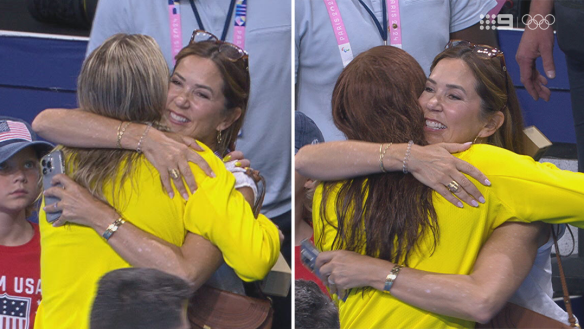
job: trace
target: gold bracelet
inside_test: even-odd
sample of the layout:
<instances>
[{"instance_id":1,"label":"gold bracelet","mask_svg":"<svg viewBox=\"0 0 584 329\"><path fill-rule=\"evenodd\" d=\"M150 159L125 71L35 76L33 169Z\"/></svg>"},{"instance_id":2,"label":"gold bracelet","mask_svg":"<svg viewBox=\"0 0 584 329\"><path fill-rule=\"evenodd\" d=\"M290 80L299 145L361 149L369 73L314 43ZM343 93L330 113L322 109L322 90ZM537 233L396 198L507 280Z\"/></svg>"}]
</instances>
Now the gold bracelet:
<instances>
[{"instance_id":1,"label":"gold bracelet","mask_svg":"<svg viewBox=\"0 0 584 329\"><path fill-rule=\"evenodd\" d=\"M385 154L387 150L392 144L393 143L389 143L383 150L383 142L380 147L379 165L381 170L383 173L387 173L386 169L384 168L383 161Z\"/></svg>"},{"instance_id":2,"label":"gold bracelet","mask_svg":"<svg viewBox=\"0 0 584 329\"><path fill-rule=\"evenodd\" d=\"M384 287L383 292L389 294L392 287L399 272L403 267L402 265L398 265L396 264L392 269L390 273L388 274L386 278Z\"/></svg>"},{"instance_id":3,"label":"gold bracelet","mask_svg":"<svg viewBox=\"0 0 584 329\"><path fill-rule=\"evenodd\" d=\"M124 126L122 128L122 126L123 121L118 127L117 138L117 147L121 149L123 148L121 144L121 142L123 135L130 124L132 122L126 122Z\"/></svg>"},{"instance_id":4,"label":"gold bracelet","mask_svg":"<svg viewBox=\"0 0 584 329\"><path fill-rule=\"evenodd\" d=\"M125 220L121 217L120 217L107 227L106 231L102 234L102 236L107 242L111 237L118 229L121 225L125 223Z\"/></svg>"}]
</instances>

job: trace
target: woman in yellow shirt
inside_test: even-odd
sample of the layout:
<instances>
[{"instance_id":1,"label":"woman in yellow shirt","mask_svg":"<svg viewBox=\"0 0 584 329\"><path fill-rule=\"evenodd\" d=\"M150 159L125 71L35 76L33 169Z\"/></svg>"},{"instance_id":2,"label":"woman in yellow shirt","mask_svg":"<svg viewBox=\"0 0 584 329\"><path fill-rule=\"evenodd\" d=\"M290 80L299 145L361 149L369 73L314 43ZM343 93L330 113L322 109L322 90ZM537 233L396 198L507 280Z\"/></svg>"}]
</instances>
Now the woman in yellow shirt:
<instances>
[{"instance_id":1,"label":"woman in yellow shirt","mask_svg":"<svg viewBox=\"0 0 584 329\"><path fill-rule=\"evenodd\" d=\"M317 263L324 281L328 281L332 291L341 293L344 288L372 286L380 290L352 289L345 303L339 300L341 326L349 328L406 328L470 327L473 323L452 316L481 321L488 316L474 311L486 309L479 303L475 303L471 272L495 260L501 270L491 270L484 286L509 291L497 304L501 306L522 280L514 277L501 287L504 273L522 272L526 275L530 268L529 259L511 260L500 251L477 261L478 252L494 229L511 220L530 222L544 219L550 222L584 224L578 205L584 201L583 175L561 171L501 149L486 145L477 145L457 156L480 169L492 182L492 187L477 186L486 202L484 206L459 209L450 206L444 199L428 193L428 189L407 174L393 173L356 178L340 183L327 183L320 187L315 196L313 212L316 244L323 250L347 249L356 253L338 251L320 254ZM472 72L464 61L446 56L434 61L445 65L433 67L432 75L424 87L423 72L411 57L399 50L378 47L356 57L339 78L333 94L333 116L335 123L349 138L376 143L376 159L358 157L368 143L353 143L350 154L353 162L345 170L355 175L355 162L368 162L370 172L402 169L406 171L420 164L409 158L412 145L390 145L387 141L398 143L410 140L422 145L429 141L443 140L463 142L474 139L488 141L495 135L502 142L513 145L514 128L522 128L509 111L518 110L513 104L513 91L506 97L488 99L486 113ZM504 65L501 59L481 58L473 52L490 50L472 47L450 49L450 55L454 52L469 53L471 65L492 64L485 74L498 84ZM416 284L400 284L401 274L390 295L380 292L388 289L386 277L394 268L394 263L407 265L403 278L417 279ZM423 113L415 100L422 90L430 96ZM528 226L532 250L538 249L537 229ZM462 191L456 184L461 178L449 177L446 183L459 197ZM340 155L327 162L333 166L343 166ZM297 170L309 163L306 156L299 161L297 156ZM412 269L459 275L435 275L416 271ZM506 129L498 128L511 122L519 125ZM324 151L323 143L308 149ZM358 255L363 254L385 260L376 260ZM322 178L312 172L305 172L308 176ZM425 134L414 127L425 126ZM482 300L484 305L493 305L492 301ZM410 305L422 307L430 312Z\"/></svg>"},{"instance_id":2,"label":"woman in yellow shirt","mask_svg":"<svg viewBox=\"0 0 584 329\"><path fill-rule=\"evenodd\" d=\"M59 197L61 201L44 207L46 212L63 211L54 226L46 221L45 212L41 212L39 220L41 228L41 271L44 298L37 315L36 325L40 328L88 328L89 312L99 277L114 269L131 266L152 267L179 275L199 287L218 268L223 258L241 279L249 281L263 278L275 262L279 253L280 241L277 227L261 214L255 219L251 208L240 193L234 190L235 180L218 157L204 144L198 153L216 175L211 177L194 165L179 172L186 176L191 171L199 189L185 198L169 198L160 182L161 177L153 166L139 151L147 147L150 134L156 132L149 125L162 119L178 131L191 133L216 149L222 149L234 139L246 109L249 81L244 53L227 53L223 43L211 41L193 43L180 52L167 101L168 69L160 50L151 37L121 34L112 37L90 55L83 65L78 84L79 102L84 111L100 114L114 119L112 135L101 136L107 129L96 127L96 132L106 142L113 142L112 149L86 149L64 148L68 172L83 188L64 175L55 177L52 183L61 183L64 188L53 187L44 194ZM174 169L168 173L178 183L180 176ZM142 131L133 135L129 130ZM115 209L97 199L110 203ZM222 138L217 138L218 132L222 132Z\"/></svg>"}]
</instances>

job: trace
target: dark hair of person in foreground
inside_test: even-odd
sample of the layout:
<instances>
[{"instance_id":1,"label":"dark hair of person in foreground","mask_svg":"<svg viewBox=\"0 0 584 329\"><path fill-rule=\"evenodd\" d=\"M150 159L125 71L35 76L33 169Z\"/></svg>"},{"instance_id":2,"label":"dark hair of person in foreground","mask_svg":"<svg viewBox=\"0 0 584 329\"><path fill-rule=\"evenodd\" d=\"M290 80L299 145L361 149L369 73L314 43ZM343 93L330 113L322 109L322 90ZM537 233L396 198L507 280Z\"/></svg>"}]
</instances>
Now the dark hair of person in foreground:
<instances>
[{"instance_id":1,"label":"dark hair of person in foreground","mask_svg":"<svg viewBox=\"0 0 584 329\"><path fill-rule=\"evenodd\" d=\"M340 328L340 324L338 310L330 298L323 293L315 282L306 280L295 280L295 329L322 328Z\"/></svg>"},{"instance_id":2,"label":"dark hair of person in foreground","mask_svg":"<svg viewBox=\"0 0 584 329\"><path fill-rule=\"evenodd\" d=\"M100 279L97 293L91 312L90 329L178 329L189 328L186 313L187 302L193 291L187 282L178 277L155 269L143 268L124 268L109 272Z\"/></svg>"}]
</instances>

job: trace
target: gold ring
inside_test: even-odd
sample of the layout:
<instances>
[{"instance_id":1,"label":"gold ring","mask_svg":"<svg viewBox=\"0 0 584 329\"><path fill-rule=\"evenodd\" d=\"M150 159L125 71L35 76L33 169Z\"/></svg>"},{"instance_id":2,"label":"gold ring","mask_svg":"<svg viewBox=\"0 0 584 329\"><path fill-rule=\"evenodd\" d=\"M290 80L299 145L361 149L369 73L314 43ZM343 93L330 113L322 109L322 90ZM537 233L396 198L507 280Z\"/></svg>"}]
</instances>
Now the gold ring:
<instances>
[{"instance_id":1,"label":"gold ring","mask_svg":"<svg viewBox=\"0 0 584 329\"><path fill-rule=\"evenodd\" d=\"M454 180L447 185L446 186L449 190L449 191L453 193L457 193L459 189L459 184L455 181Z\"/></svg>"},{"instance_id":2,"label":"gold ring","mask_svg":"<svg viewBox=\"0 0 584 329\"><path fill-rule=\"evenodd\" d=\"M178 169L169 169L168 172L172 179L176 179L180 178L181 175Z\"/></svg>"}]
</instances>

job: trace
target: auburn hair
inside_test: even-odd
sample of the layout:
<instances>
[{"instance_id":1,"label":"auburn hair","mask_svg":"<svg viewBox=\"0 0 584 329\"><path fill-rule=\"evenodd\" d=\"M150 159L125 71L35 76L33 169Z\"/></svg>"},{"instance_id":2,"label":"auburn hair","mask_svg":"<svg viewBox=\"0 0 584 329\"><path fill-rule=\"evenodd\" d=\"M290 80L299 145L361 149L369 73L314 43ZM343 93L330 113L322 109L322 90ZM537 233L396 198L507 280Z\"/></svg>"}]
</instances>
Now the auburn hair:
<instances>
[{"instance_id":1,"label":"auburn hair","mask_svg":"<svg viewBox=\"0 0 584 329\"><path fill-rule=\"evenodd\" d=\"M432 201L432 190L418 181L411 175L406 175L400 171L355 178L342 182L324 182L320 214L329 224L334 225L327 217L327 204L338 189L334 202L334 210L338 221L337 234L333 243L333 249L346 249L394 262L407 263L408 256L423 236L432 233L435 248L439 234L437 218ZM332 111L334 123L349 139L378 143L406 143L411 140L418 145L427 145L423 132L424 116L417 99L425 87L425 74L417 61L404 51L395 47L379 46L358 55L341 73L334 88L332 98Z\"/></svg>"}]
</instances>

